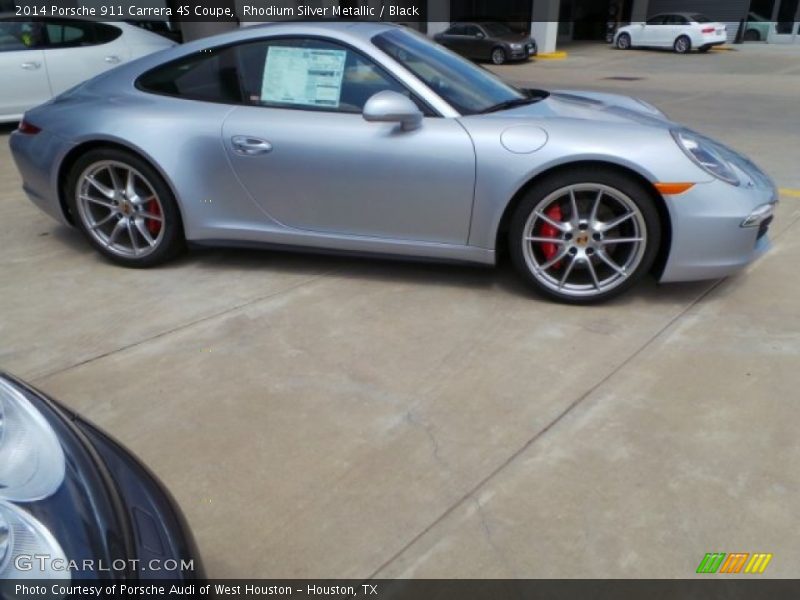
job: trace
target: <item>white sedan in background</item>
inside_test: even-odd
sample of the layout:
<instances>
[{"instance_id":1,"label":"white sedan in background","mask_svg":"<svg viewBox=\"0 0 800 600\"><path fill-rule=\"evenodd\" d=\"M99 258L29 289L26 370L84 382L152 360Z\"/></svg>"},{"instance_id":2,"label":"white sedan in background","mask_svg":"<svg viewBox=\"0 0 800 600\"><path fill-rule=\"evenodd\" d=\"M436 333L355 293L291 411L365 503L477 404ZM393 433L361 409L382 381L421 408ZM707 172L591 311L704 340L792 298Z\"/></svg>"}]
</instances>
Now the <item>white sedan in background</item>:
<instances>
[{"instance_id":1,"label":"white sedan in background","mask_svg":"<svg viewBox=\"0 0 800 600\"><path fill-rule=\"evenodd\" d=\"M0 87L0 123L18 121L25 111L92 77L121 63L176 45L173 41L135 26L124 23L105 23L71 19L0 17L0 71L3 83Z\"/></svg>"},{"instance_id":2,"label":"white sedan in background","mask_svg":"<svg viewBox=\"0 0 800 600\"><path fill-rule=\"evenodd\" d=\"M725 24L711 21L708 17L697 13L671 13L655 15L646 22L633 24L620 28L615 35L614 43L618 49L629 49L633 47L649 47L672 48L676 53L684 54L696 49L702 52L706 52L714 46L725 44L727 40L727 28Z\"/></svg>"}]
</instances>

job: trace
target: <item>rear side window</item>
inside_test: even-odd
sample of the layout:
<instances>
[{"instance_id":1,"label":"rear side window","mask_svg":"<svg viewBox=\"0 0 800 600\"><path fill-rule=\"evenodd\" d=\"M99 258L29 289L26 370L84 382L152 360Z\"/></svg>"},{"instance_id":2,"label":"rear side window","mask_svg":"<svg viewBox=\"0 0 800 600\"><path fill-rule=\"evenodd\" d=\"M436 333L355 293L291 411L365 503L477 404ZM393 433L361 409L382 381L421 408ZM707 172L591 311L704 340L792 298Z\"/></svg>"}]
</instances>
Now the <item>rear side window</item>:
<instances>
[{"instance_id":1,"label":"rear side window","mask_svg":"<svg viewBox=\"0 0 800 600\"><path fill-rule=\"evenodd\" d=\"M646 22L647 25L660 25L664 24L666 16L664 15L657 15Z\"/></svg>"},{"instance_id":2,"label":"rear side window","mask_svg":"<svg viewBox=\"0 0 800 600\"><path fill-rule=\"evenodd\" d=\"M689 23L685 17L681 15L671 15L666 23L666 24L675 25L688 25Z\"/></svg>"},{"instance_id":3,"label":"rear side window","mask_svg":"<svg viewBox=\"0 0 800 600\"><path fill-rule=\"evenodd\" d=\"M211 102L242 103L243 97L238 75L235 46L198 53L157 68L141 76L138 81L138 85L141 89L155 93Z\"/></svg>"},{"instance_id":4,"label":"rear side window","mask_svg":"<svg viewBox=\"0 0 800 600\"><path fill-rule=\"evenodd\" d=\"M95 44L104 44L112 42L121 36L122 30L116 27L102 23L94 23L95 35Z\"/></svg>"},{"instance_id":5,"label":"rear side window","mask_svg":"<svg viewBox=\"0 0 800 600\"><path fill-rule=\"evenodd\" d=\"M48 43L48 47L76 47L90 45L94 45L94 34L92 23L84 22L62 21L46 22L45 28L47 33Z\"/></svg>"}]
</instances>

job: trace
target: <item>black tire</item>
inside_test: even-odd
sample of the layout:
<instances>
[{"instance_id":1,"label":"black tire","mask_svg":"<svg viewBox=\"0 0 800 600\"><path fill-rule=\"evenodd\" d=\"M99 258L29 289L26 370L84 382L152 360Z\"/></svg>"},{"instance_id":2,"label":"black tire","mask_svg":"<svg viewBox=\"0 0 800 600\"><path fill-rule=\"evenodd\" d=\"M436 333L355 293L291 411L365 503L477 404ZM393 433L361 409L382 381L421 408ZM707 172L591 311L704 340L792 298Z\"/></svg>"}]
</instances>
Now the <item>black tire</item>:
<instances>
[{"instance_id":1,"label":"black tire","mask_svg":"<svg viewBox=\"0 0 800 600\"><path fill-rule=\"evenodd\" d=\"M623 33L618 36L616 43L616 47L621 50L627 50L631 48L631 39L630 35L626 33Z\"/></svg>"},{"instance_id":2,"label":"black tire","mask_svg":"<svg viewBox=\"0 0 800 600\"><path fill-rule=\"evenodd\" d=\"M504 48L499 46L492 49L490 57L491 62L496 65L500 65L504 64L507 60L507 54Z\"/></svg>"},{"instance_id":3,"label":"black tire","mask_svg":"<svg viewBox=\"0 0 800 600\"><path fill-rule=\"evenodd\" d=\"M692 48L690 37L683 35L678 37L675 41L673 45L673 49L676 53L681 54L686 54L690 52Z\"/></svg>"},{"instance_id":4,"label":"black tire","mask_svg":"<svg viewBox=\"0 0 800 600\"><path fill-rule=\"evenodd\" d=\"M749 42L756 42L761 41L761 35L758 30L753 29L749 29L744 32L743 40Z\"/></svg>"},{"instance_id":5,"label":"black tire","mask_svg":"<svg viewBox=\"0 0 800 600\"><path fill-rule=\"evenodd\" d=\"M525 195L515 209L511 219L508 236L509 248L513 263L519 274L541 295L563 303L581 305L603 302L623 293L634 285L651 270L661 245L661 227L654 192L633 177L613 168L597 167L593 168L575 168L554 173L537 182ZM638 250L639 261L625 277L613 287L602 291L596 284L593 290L578 292L560 291L536 277L544 277L541 273L537 276L530 265L526 253L535 242L524 240L532 233L527 230L534 211L545 210L549 199L568 186L585 185L590 186L603 186L623 195L634 204L640 215L635 218L644 225L643 250ZM597 256L583 259L582 265L588 260L596 266L590 270L594 273L602 264ZM605 254L611 258L616 251L612 245L611 254ZM570 271L579 275L572 265ZM558 265L551 269L566 269Z\"/></svg>"},{"instance_id":6,"label":"black tire","mask_svg":"<svg viewBox=\"0 0 800 600\"><path fill-rule=\"evenodd\" d=\"M67 176L63 192L76 225L84 234L92 246L106 258L119 265L135 268L144 268L156 266L173 258L185 249L186 245L180 213L172 191L158 172L145 160L131 152L115 148L96 148L81 156L72 166ZM85 174L96 165L109 162L118 163L134 170L143 178L157 196L161 220L154 244L146 249L147 255L136 257L123 256L110 250L108 246L102 243L91 233L87 218L78 206L79 187ZM123 220L121 214L118 219Z\"/></svg>"}]
</instances>

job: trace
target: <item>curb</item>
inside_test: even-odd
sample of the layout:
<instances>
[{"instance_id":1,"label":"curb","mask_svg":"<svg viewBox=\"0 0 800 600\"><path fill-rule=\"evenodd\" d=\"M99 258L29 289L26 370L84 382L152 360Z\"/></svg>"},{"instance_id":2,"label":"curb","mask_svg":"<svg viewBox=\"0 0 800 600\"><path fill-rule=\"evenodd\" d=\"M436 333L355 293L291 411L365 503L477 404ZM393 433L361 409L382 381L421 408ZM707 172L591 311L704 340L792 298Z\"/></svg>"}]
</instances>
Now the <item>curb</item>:
<instances>
[{"instance_id":1,"label":"curb","mask_svg":"<svg viewBox=\"0 0 800 600\"><path fill-rule=\"evenodd\" d=\"M565 51L554 51L556 52L544 53L540 53L536 54L533 58L537 59L550 60L559 60L568 58L568 53Z\"/></svg>"},{"instance_id":2,"label":"curb","mask_svg":"<svg viewBox=\"0 0 800 600\"><path fill-rule=\"evenodd\" d=\"M783 188L779 190L779 195L783 196L795 198L800 198L800 190L796 189Z\"/></svg>"},{"instance_id":3,"label":"curb","mask_svg":"<svg viewBox=\"0 0 800 600\"><path fill-rule=\"evenodd\" d=\"M738 51L738 50L727 45L723 45L721 46L712 47L710 51L722 51L733 52Z\"/></svg>"}]
</instances>

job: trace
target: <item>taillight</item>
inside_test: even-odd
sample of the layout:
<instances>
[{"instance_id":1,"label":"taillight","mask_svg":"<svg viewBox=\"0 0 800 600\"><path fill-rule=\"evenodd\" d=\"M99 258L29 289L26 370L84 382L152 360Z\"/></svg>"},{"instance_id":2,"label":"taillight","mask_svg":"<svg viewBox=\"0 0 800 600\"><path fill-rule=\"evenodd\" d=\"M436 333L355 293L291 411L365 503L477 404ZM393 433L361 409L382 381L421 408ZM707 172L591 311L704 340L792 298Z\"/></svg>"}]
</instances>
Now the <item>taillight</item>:
<instances>
[{"instance_id":1,"label":"taillight","mask_svg":"<svg viewBox=\"0 0 800 600\"><path fill-rule=\"evenodd\" d=\"M702 28L702 33L705 34L713 33L715 32L715 28L713 27Z\"/></svg>"},{"instance_id":2,"label":"taillight","mask_svg":"<svg viewBox=\"0 0 800 600\"><path fill-rule=\"evenodd\" d=\"M24 119L20 121L17 130L21 133L31 135L37 134L41 132L41 128L37 127Z\"/></svg>"}]
</instances>

